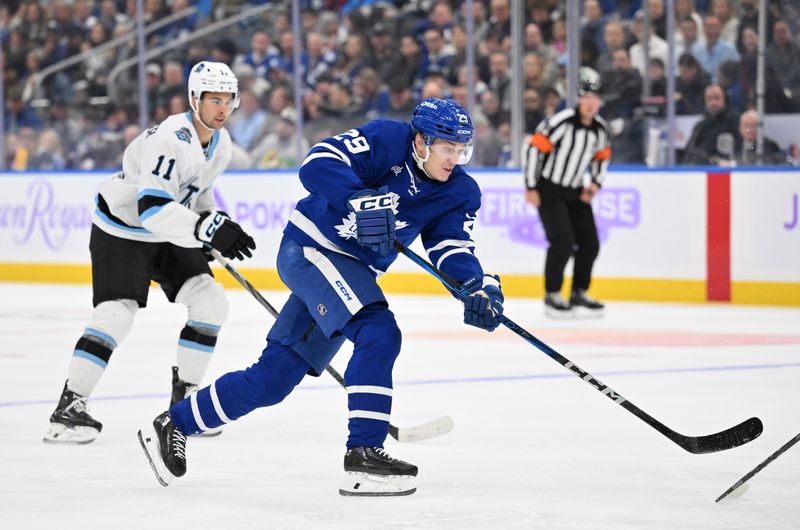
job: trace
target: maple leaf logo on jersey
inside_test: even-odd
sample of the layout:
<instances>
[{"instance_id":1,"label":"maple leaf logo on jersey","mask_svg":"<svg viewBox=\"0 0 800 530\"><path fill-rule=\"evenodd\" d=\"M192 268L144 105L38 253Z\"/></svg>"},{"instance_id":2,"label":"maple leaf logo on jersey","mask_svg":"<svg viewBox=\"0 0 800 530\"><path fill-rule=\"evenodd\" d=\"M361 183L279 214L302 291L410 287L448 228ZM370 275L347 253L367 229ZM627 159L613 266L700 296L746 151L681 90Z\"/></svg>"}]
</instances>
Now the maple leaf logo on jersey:
<instances>
[{"instance_id":1,"label":"maple leaf logo on jersey","mask_svg":"<svg viewBox=\"0 0 800 530\"><path fill-rule=\"evenodd\" d=\"M345 239L356 238L356 212L350 212L346 218L342 218L342 224L333 226L337 229L339 237ZM396 217L397 213L398 215L400 196L393 192L388 193L392 197L393 205L392 210ZM395 223L395 230L399 230L408 226L407 222L398 219Z\"/></svg>"}]
</instances>

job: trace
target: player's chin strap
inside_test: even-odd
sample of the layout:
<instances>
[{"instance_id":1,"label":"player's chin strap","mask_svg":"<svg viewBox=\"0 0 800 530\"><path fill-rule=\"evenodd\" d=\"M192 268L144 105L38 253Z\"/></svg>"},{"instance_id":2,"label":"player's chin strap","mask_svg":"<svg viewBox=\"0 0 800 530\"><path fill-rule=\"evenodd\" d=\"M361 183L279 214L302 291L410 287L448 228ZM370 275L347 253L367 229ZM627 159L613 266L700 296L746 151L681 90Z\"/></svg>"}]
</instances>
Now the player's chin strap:
<instances>
[{"instance_id":1,"label":"player's chin strap","mask_svg":"<svg viewBox=\"0 0 800 530\"><path fill-rule=\"evenodd\" d=\"M417 166L424 174L427 178L434 179L424 168L424 164L428 159L430 155L430 146L425 141L425 155L424 159L420 157L417 153L417 149L414 141L412 141L412 155L415 162Z\"/></svg>"},{"instance_id":2,"label":"player's chin strap","mask_svg":"<svg viewBox=\"0 0 800 530\"><path fill-rule=\"evenodd\" d=\"M200 112L195 111L194 110L193 115L196 119L196 121L200 123L203 128L210 132L216 132L216 129L213 128L208 126L202 119L199 113Z\"/></svg>"}]
</instances>

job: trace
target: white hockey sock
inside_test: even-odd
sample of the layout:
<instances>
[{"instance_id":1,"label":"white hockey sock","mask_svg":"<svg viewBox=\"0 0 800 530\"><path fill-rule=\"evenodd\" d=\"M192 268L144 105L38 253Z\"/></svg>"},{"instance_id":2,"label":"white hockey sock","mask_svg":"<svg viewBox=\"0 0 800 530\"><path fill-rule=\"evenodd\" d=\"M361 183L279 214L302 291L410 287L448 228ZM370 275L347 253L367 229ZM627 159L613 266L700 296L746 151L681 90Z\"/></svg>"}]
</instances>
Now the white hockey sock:
<instances>
[{"instance_id":1,"label":"white hockey sock","mask_svg":"<svg viewBox=\"0 0 800 530\"><path fill-rule=\"evenodd\" d=\"M101 366L93 362L81 357L73 356L70 365L67 385L68 389L84 397L89 396L94 390L105 370L105 366Z\"/></svg>"},{"instance_id":2,"label":"white hockey sock","mask_svg":"<svg viewBox=\"0 0 800 530\"><path fill-rule=\"evenodd\" d=\"M69 368L67 385L68 389L82 396L87 397L92 393L107 367L107 363L113 351L112 347L116 345L110 337L96 330L87 327L86 332L79 340L75 347Z\"/></svg>"},{"instance_id":3,"label":"white hockey sock","mask_svg":"<svg viewBox=\"0 0 800 530\"><path fill-rule=\"evenodd\" d=\"M207 370L216 343L218 327L214 329L207 327L200 327L198 323L192 322L193 325L187 324L182 330L177 349L178 377L185 382L196 385L200 384Z\"/></svg>"}]
</instances>

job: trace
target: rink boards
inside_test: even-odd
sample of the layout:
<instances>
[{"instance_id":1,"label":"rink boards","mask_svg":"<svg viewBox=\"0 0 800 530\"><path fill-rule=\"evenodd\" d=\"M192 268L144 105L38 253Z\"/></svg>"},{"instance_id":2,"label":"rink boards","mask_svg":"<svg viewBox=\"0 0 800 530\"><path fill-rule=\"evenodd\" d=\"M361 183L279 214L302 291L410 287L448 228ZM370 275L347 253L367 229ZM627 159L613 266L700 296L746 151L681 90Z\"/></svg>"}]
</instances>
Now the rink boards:
<instances>
[{"instance_id":1,"label":"rink boards","mask_svg":"<svg viewBox=\"0 0 800 530\"><path fill-rule=\"evenodd\" d=\"M696 302L715 301L751 304L800 305L800 171L657 171L612 169L594 204L602 251L596 265L592 292L597 298L630 300ZM0 281L88 283L90 279L88 241L95 188L109 173L0 173L4 190L0 197ZM501 274L507 295L541 297L543 289L542 275L547 244L536 210L525 203L520 173L512 170L472 171L484 194L474 233L478 254L488 272ZM230 172L217 181L216 198L219 208L226 211L257 239L257 255L239 268L257 288L281 288L281 284L273 265L281 234L296 201L305 194L295 171L279 172ZM409 293L443 293L443 288L401 256L380 283L389 291ZM222 270L217 277L229 286L235 285ZM412 247L422 252L419 241Z\"/></svg>"}]
</instances>

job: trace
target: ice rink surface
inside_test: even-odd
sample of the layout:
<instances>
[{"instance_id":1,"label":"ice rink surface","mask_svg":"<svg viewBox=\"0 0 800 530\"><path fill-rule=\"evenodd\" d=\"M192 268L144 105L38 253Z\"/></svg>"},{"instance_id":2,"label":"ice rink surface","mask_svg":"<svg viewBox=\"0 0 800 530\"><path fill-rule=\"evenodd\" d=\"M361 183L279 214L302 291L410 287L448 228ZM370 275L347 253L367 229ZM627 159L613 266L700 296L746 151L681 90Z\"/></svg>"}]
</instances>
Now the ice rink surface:
<instances>
[{"instance_id":1,"label":"ice rink surface","mask_svg":"<svg viewBox=\"0 0 800 530\"><path fill-rule=\"evenodd\" d=\"M188 474L165 489L156 482L136 438L136 430L166 408L176 340L185 318L184 307L169 305L159 291L152 290L149 307L139 313L130 335L116 351L90 403L92 414L105 425L96 442L82 446L49 446L40 441L66 377L71 351L91 313L91 289L86 286L0 284L0 523L2 529L150 529L173 528L277 529L510 528L577 529L787 529L800 527L800 449L795 446L755 477L747 494L715 505L719 494L800 431L800 309L733 306L610 303L604 319L560 322L545 319L540 300L508 299L505 314L651 415L680 433L693 436L717 432L757 415L766 427L760 439L730 451L705 455L689 454L508 330L488 333L462 325L460 305L451 297L388 296L404 334L403 350L396 365L393 423L403 428L444 415L453 416L455 429L441 438L415 443L386 442L389 454L419 465L418 493L406 498L343 498L338 493L346 433L346 394L331 377L307 378L283 404L242 417L217 438L188 440ZM219 339L208 377L247 366L257 359L272 318L244 291L230 291L231 315ZM288 293L264 291L268 300L279 307ZM350 350L341 351L332 364L343 372Z\"/></svg>"}]
</instances>

